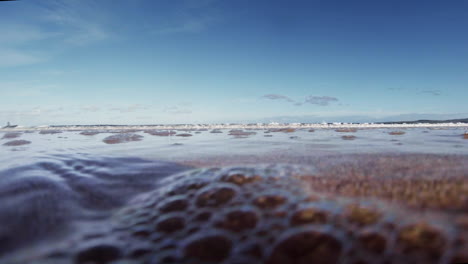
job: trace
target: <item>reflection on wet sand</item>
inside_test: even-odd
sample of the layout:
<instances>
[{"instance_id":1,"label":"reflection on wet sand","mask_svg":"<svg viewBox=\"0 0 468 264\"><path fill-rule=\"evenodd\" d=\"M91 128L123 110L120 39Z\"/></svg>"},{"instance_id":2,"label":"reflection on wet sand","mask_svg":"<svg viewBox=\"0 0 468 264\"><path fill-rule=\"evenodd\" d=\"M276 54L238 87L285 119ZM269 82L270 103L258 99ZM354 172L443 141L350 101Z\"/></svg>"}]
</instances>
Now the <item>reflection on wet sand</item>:
<instances>
[{"instance_id":1,"label":"reflection on wet sand","mask_svg":"<svg viewBox=\"0 0 468 264\"><path fill-rule=\"evenodd\" d=\"M145 133L155 136L171 136L176 134L176 132L174 131L167 130L163 131L155 130L146 130Z\"/></svg>"},{"instance_id":2,"label":"reflection on wet sand","mask_svg":"<svg viewBox=\"0 0 468 264\"><path fill-rule=\"evenodd\" d=\"M183 137L189 137L194 136L192 134L188 133L179 133L181 134L176 134L176 136Z\"/></svg>"},{"instance_id":3,"label":"reflection on wet sand","mask_svg":"<svg viewBox=\"0 0 468 264\"><path fill-rule=\"evenodd\" d=\"M5 133L2 138L3 139L11 139L20 137L23 134L19 132L7 132L9 133Z\"/></svg>"},{"instance_id":4,"label":"reflection on wet sand","mask_svg":"<svg viewBox=\"0 0 468 264\"><path fill-rule=\"evenodd\" d=\"M84 131L79 133L81 134L79 135L91 136L96 135L100 133L99 131Z\"/></svg>"},{"instance_id":5,"label":"reflection on wet sand","mask_svg":"<svg viewBox=\"0 0 468 264\"><path fill-rule=\"evenodd\" d=\"M248 136L256 135L257 133L253 131L234 130L230 130L228 135L240 138L250 137Z\"/></svg>"},{"instance_id":6,"label":"reflection on wet sand","mask_svg":"<svg viewBox=\"0 0 468 264\"><path fill-rule=\"evenodd\" d=\"M141 141L143 138L143 136L135 134L129 133L120 133L122 134L118 134L110 136L109 136L103 139L103 142L107 144L115 144L126 143L136 141Z\"/></svg>"},{"instance_id":7,"label":"reflection on wet sand","mask_svg":"<svg viewBox=\"0 0 468 264\"><path fill-rule=\"evenodd\" d=\"M3 144L5 146L17 146L26 145L31 143L31 141L25 140L12 140L14 141L9 141Z\"/></svg>"},{"instance_id":8,"label":"reflection on wet sand","mask_svg":"<svg viewBox=\"0 0 468 264\"><path fill-rule=\"evenodd\" d=\"M357 132L357 129L355 128L342 128L338 129L335 129L336 132L346 133L350 133Z\"/></svg>"},{"instance_id":9,"label":"reflection on wet sand","mask_svg":"<svg viewBox=\"0 0 468 264\"><path fill-rule=\"evenodd\" d=\"M211 131L209 132L211 133L223 133L221 130L215 129Z\"/></svg>"},{"instance_id":10,"label":"reflection on wet sand","mask_svg":"<svg viewBox=\"0 0 468 264\"><path fill-rule=\"evenodd\" d=\"M38 133L43 135L50 134L55 134L62 133L62 131L58 130L42 130Z\"/></svg>"}]
</instances>

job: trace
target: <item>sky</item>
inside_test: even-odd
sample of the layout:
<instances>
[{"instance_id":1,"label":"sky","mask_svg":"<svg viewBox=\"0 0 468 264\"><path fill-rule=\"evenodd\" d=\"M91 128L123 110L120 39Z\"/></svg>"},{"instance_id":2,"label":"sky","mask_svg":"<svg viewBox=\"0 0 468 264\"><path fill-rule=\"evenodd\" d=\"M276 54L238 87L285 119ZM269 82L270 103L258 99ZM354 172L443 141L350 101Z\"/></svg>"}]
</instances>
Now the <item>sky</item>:
<instances>
[{"instance_id":1,"label":"sky","mask_svg":"<svg viewBox=\"0 0 468 264\"><path fill-rule=\"evenodd\" d=\"M260 122L359 122L398 119L443 119L468 118L468 1L348 0L131 0L20 0L0 2L0 126L8 122L26 126L88 124L154 124Z\"/></svg>"}]
</instances>

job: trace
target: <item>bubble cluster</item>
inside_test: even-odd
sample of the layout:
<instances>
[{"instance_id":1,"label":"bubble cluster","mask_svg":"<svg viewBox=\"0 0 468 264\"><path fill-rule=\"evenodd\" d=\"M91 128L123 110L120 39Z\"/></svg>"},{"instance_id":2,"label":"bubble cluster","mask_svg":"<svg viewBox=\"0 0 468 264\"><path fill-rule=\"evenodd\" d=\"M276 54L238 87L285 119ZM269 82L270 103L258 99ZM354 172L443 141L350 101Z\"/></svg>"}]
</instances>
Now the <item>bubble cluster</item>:
<instances>
[{"instance_id":1,"label":"bubble cluster","mask_svg":"<svg viewBox=\"0 0 468 264\"><path fill-rule=\"evenodd\" d=\"M226 264L259 263L273 264L306 263L453 263L466 259L467 238L466 231L467 219L462 217L457 222L426 216L381 202L335 196L312 190L306 182L307 175L314 176L313 168L294 166L274 165L269 166L214 168L192 170L163 179L156 190L136 197L104 224L100 233L80 236L73 241L77 249L68 249L67 258L73 258L76 263L222 263Z\"/></svg>"}]
</instances>

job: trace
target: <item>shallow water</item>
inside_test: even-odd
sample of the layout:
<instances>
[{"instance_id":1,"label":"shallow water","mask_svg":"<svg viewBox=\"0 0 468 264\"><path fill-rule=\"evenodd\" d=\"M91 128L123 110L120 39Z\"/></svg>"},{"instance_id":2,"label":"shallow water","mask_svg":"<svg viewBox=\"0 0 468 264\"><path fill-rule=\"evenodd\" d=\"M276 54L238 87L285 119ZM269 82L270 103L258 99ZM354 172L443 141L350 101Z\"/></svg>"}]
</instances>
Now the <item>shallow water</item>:
<instances>
[{"instance_id":1,"label":"shallow water","mask_svg":"<svg viewBox=\"0 0 468 264\"><path fill-rule=\"evenodd\" d=\"M115 131L101 133L94 135L82 135L80 131L64 131L60 133L50 133L42 134L36 130L31 133L23 133L13 140L20 140L31 141L29 145L15 146L4 146L12 140L0 139L0 168L6 168L33 161L43 155L60 154L82 154L117 156L127 156L138 157L153 160L165 160L176 161L216 156L232 156L245 155L262 156L266 154L281 153L285 156L315 156L362 153L419 153L468 155L468 141L462 137L467 128L455 128L439 129L417 128L396 129L384 128L382 129L362 129L349 133L337 132L332 129L316 129L314 133L307 130L297 130L292 133L276 132L264 133L268 130L255 130L256 134L243 137L229 135L229 130L221 130L225 133L211 133L204 131L198 134L192 131L192 137L164 136L153 135L139 131L119 134ZM388 135L393 131L405 131L404 135ZM352 140L343 140L342 136L351 135L357 137ZM113 144L107 144L105 139L114 138ZM183 134L188 131L177 131L177 134ZM119 137L124 141L119 143Z\"/></svg>"},{"instance_id":2,"label":"shallow water","mask_svg":"<svg viewBox=\"0 0 468 264\"><path fill-rule=\"evenodd\" d=\"M54 245L70 239L71 234L78 232L88 223L107 222L112 215L134 197L146 192L164 188L164 179L170 179L177 173L199 167L203 167L253 164L259 168L259 164L299 164L315 175L306 181L329 195L350 199L358 203L364 198L369 201L384 201L389 206L417 209L418 213L408 213L408 219L422 219L424 214L438 215L444 219L457 219L468 215L468 140L463 138L464 128L431 129L423 128L397 129L406 133L399 135L389 135L394 129L360 129L355 132L337 132L331 129L299 130L290 133L261 130L247 131L257 133L230 133L228 129L216 134L205 131L177 131L178 134L192 134L188 137L173 135L161 136L157 133L146 133L142 131L106 131L97 134L78 131L63 131L59 133L43 133L37 132L16 134L0 133L0 246L0 259L13 263L25 263L46 252ZM360 186L370 183L376 188L387 186L397 189L411 181L412 185L401 192L421 192L421 195L393 196L392 192L372 192ZM443 229L462 230L462 238L466 239L466 226L460 226L441 220ZM449 255L453 253L453 247L446 246L444 256L438 263L449 263ZM7 144L14 140L30 141L28 145ZM446 196L436 187L441 186L452 194ZM351 140L343 140L342 136L356 136ZM445 181L434 187L430 187L435 181ZM326 184L319 179L329 179Z\"/></svg>"}]
</instances>

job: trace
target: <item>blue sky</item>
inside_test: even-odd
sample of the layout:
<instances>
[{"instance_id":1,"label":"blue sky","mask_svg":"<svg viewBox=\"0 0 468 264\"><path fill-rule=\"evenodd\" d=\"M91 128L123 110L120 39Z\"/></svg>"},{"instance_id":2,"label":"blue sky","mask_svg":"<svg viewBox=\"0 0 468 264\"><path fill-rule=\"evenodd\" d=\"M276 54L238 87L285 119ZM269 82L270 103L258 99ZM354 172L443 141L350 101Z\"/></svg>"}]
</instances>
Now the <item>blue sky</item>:
<instances>
[{"instance_id":1,"label":"blue sky","mask_svg":"<svg viewBox=\"0 0 468 264\"><path fill-rule=\"evenodd\" d=\"M8 121L24 125L59 124L135 124L273 121L359 121L396 118L415 119L420 117L437 119L468 117L468 1L418 1L396 0L391 1L275 0L163 0L41 0L0 2L0 125Z\"/></svg>"}]
</instances>

